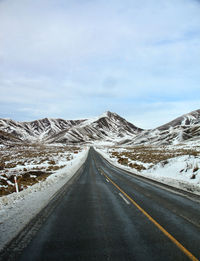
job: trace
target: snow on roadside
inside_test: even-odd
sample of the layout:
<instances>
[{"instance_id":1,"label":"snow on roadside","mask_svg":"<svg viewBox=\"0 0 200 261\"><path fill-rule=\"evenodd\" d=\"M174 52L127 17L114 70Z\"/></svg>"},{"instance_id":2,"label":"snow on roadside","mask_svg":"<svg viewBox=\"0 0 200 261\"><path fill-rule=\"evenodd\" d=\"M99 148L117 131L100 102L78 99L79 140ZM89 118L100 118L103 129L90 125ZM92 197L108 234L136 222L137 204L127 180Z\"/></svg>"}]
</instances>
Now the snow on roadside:
<instances>
[{"instance_id":1,"label":"snow on roadside","mask_svg":"<svg viewBox=\"0 0 200 261\"><path fill-rule=\"evenodd\" d=\"M66 167L57 171L53 174L49 176L46 180L38 183L24 190L19 193L13 193L6 196L0 197L0 250L14 237L18 234L21 229L48 203L51 198L76 172L85 161L87 157L89 149L87 148L82 151L74 156L73 160L70 161Z\"/></svg>"},{"instance_id":2,"label":"snow on roadside","mask_svg":"<svg viewBox=\"0 0 200 261\"><path fill-rule=\"evenodd\" d=\"M185 155L166 160L165 164L162 162L156 164L151 168L145 170L139 171L128 166L124 166L117 162L117 158L112 158L109 154L108 149L102 148L101 149L96 147L95 149L106 159L111 163L116 166L123 169L138 175L172 186L195 194L200 195L200 158L189 155Z\"/></svg>"}]
</instances>

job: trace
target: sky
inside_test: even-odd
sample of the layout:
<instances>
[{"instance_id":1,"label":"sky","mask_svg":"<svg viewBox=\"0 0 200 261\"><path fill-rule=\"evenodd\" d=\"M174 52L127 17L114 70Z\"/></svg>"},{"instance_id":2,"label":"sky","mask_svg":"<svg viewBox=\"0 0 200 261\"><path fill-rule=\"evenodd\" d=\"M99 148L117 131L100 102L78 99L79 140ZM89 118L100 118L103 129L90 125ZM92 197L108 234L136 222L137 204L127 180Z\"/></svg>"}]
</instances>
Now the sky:
<instances>
[{"instance_id":1,"label":"sky","mask_svg":"<svg viewBox=\"0 0 200 261\"><path fill-rule=\"evenodd\" d=\"M97 116L108 110L116 113L141 128L155 128L181 115L200 108L200 0L139 0L29 0L0 0L0 118L9 118L19 121L28 121L48 117L52 118L75 119L88 118Z\"/></svg>"}]
</instances>

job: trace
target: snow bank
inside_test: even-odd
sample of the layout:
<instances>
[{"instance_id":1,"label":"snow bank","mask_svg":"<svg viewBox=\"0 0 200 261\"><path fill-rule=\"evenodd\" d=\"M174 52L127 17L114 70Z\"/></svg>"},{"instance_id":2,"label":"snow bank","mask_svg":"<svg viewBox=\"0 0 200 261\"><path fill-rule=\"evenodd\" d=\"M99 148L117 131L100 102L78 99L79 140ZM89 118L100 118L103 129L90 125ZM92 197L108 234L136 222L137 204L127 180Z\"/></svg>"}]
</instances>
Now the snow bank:
<instances>
[{"instance_id":1,"label":"snow bank","mask_svg":"<svg viewBox=\"0 0 200 261\"><path fill-rule=\"evenodd\" d=\"M200 195L200 157L188 156L190 155L175 157L177 158L168 159L165 163L161 162L155 165L151 168L140 172L128 166L123 166L119 163L118 163L116 158L111 158L109 154L107 149L103 149L95 148L100 154L112 164L118 167L143 177L157 181L171 186L177 188ZM194 171L196 167L197 171Z\"/></svg>"},{"instance_id":2,"label":"snow bank","mask_svg":"<svg viewBox=\"0 0 200 261\"><path fill-rule=\"evenodd\" d=\"M45 181L38 183L24 190L19 193L13 193L6 196L0 197L0 251L4 246L4 245L17 235L22 228L46 205L54 194L72 177L85 161L87 157L89 149L87 148L78 154L74 154L74 159L70 161L66 167L62 169L57 171L53 174L48 177Z\"/></svg>"},{"instance_id":3,"label":"snow bank","mask_svg":"<svg viewBox=\"0 0 200 261\"><path fill-rule=\"evenodd\" d=\"M141 174L158 181L169 185L172 186L200 195L200 158L199 158L192 156L187 155L185 156L181 156L167 160L167 162L164 166L162 162L157 164L152 168L148 170L144 170Z\"/></svg>"}]
</instances>

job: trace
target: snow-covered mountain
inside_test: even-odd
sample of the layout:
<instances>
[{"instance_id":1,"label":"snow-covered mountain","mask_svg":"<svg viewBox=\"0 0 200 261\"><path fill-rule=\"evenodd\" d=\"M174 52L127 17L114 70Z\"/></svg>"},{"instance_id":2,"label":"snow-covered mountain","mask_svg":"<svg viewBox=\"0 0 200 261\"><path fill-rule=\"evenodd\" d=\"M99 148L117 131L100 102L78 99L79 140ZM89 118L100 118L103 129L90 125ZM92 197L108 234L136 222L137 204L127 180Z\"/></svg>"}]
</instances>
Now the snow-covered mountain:
<instances>
[{"instance_id":1,"label":"snow-covered mountain","mask_svg":"<svg viewBox=\"0 0 200 261\"><path fill-rule=\"evenodd\" d=\"M72 144L102 142L102 143L109 142L117 144L132 145L162 145L175 144L187 141L192 141L199 140L200 136L200 110L196 110L177 118L176 119L157 128L148 130L141 129L130 123L115 113L107 112L95 118L90 119L74 120L52 119L47 118L30 122L19 122L7 119L0 119L0 143L27 142L34 142L57 143Z\"/></svg>"},{"instance_id":2,"label":"snow-covered mountain","mask_svg":"<svg viewBox=\"0 0 200 261\"><path fill-rule=\"evenodd\" d=\"M117 114L108 111L100 116L96 118L91 119L75 120L51 119L47 118L30 122L19 122L7 119L0 119L0 130L4 132L9 134L18 139L27 142L34 142L38 141L50 143L65 143L70 144L87 142L102 141L109 141L111 142L119 140L126 137L132 138L143 130L128 122Z\"/></svg>"},{"instance_id":3,"label":"snow-covered mountain","mask_svg":"<svg viewBox=\"0 0 200 261\"><path fill-rule=\"evenodd\" d=\"M91 119L86 120L75 126L69 129L64 130L54 135L50 136L47 140L48 142L71 143L94 142L94 141L111 142L115 142L125 138L133 138L143 130L130 123L126 121L126 120L115 113L112 113L108 111L98 117Z\"/></svg>"},{"instance_id":4,"label":"snow-covered mountain","mask_svg":"<svg viewBox=\"0 0 200 261\"><path fill-rule=\"evenodd\" d=\"M200 139L200 110L196 110L186 114L182 115L182 116L175 119L157 128L149 130L145 130L141 132L141 133L131 140L127 141L126 140L126 144L133 145L147 144L154 145L160 145L177 144L186 141L195 141Z\"/></svg>"},{"instance_id":5,"label":"snow-covered mountain","mask_svg":"<svg viewBox=\"0 0 200 261\"><path fill-rule=\"evenodd\" d=\"M1 130L0 131L0 144L4 144L5 143L10 144L8 143L22 142L22 140L20 138L16 137L13 135L8 133Z\"/></svg>"},{"instance_id":6,"label":"snow-covered mountain","mask_svg":"<svg viewBox=\"0 0 200 261\"><path fill-rule=\"evenodd\" d=\"M44 118L44 119L32 121L30 122L18 122L13 120L7 119L0 119L0 130L13 136L19 139L20 140L29 142L32 141L41 141L48 137L61 131L64 129L68 129L79 124L85 120L72 120L54 119Z\"/></svg>"},{"instance_id":7,"label":"snow-covered mountain","mask_svg":"<svg viewBox=\"0 0 200 261\"><path fill-rule=\"evenodd\" d=\"M167 130L171 128L172 126L173 128L180 127L185 128L200 124L200 109L199 109L183 115L182 116L177 118L172 121L157 128L157 129L162 130Z\"/></svg>"}]
</instances>

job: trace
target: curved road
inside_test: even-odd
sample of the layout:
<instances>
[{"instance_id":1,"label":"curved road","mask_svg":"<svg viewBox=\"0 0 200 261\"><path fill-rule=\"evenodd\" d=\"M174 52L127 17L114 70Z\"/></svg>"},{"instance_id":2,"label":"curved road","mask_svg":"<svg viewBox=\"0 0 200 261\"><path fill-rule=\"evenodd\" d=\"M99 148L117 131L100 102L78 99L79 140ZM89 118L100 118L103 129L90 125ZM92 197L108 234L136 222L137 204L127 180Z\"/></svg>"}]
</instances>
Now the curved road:
<instances>
[{"instance_id":1,"label":"curved road","mask_svg":"<svg viewBox=\"0 0 200 261\"><path fill-rule=\"evenodd\" d=\"M200 260L200 209L199 198L186 195L162 185L137 177L115 167L109 163L92 148L84 165L76 174L70 184L63 187L52 201L27 227L18 237L13 240L4 252L0 254L0 260L41 261L77 260L84 261L97 260L101 261L108 260L119 261L132 260L177 260Z\"/></svg>"}]
</instances>

